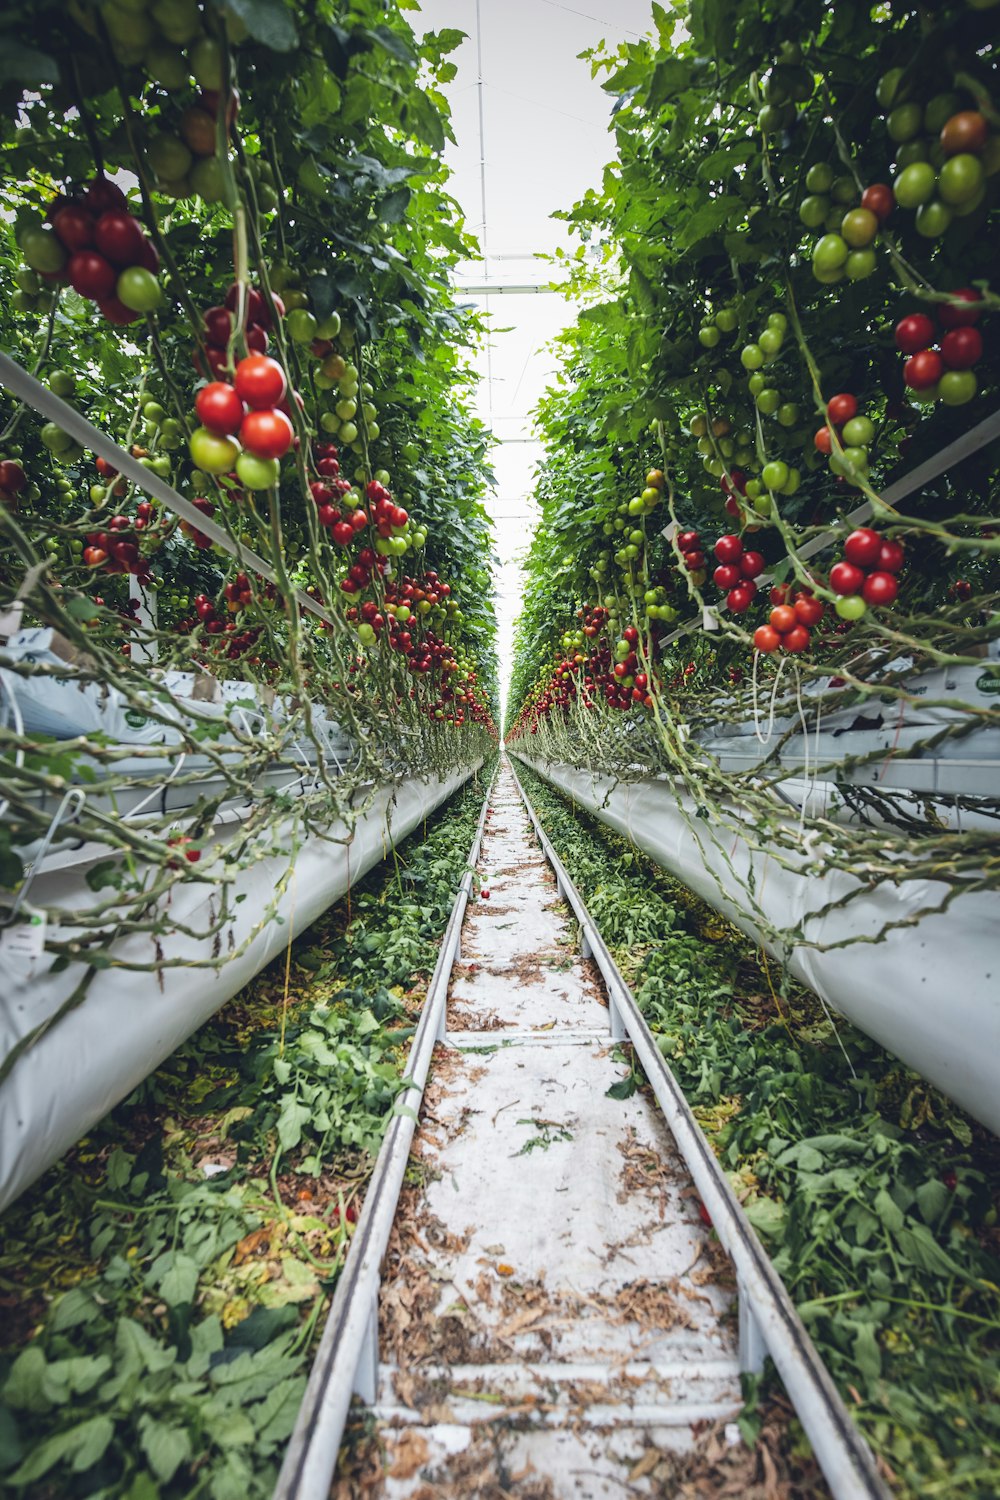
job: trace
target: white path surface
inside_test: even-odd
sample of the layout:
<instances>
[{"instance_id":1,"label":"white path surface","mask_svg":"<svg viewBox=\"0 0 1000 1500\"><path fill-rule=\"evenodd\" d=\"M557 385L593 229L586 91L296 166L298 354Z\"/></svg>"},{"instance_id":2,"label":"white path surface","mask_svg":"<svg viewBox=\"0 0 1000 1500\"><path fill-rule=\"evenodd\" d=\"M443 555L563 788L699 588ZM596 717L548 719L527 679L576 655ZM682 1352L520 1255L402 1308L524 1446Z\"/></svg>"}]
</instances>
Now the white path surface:
<instances>
[{"instance_id":1,"label":"white path surface","mask_svg":"<svg viewBox=\"0 0 1000 1500\"><path fill-rule=\"evenodd\" d=\"M740 1403L731 1293L718 1283L725 1270L698 1217L689 1181L656 1105L642 1092L623 1102L605 1093L627 1070L607 1039L608 1013L506 768L495 790L478 873L491 898L470 906L450 995L448 1050L438 1049L415 1146L411 1186L404 1190L384 1273L380 1311L380 1390L375 1412L385 1474L378 1491L393 1500L508 1494L534 1500L650 1494L649 1482L634 1474L648 1448L688 1445L695 1424L736 1413Z\"/></svg>"}]
</instances>

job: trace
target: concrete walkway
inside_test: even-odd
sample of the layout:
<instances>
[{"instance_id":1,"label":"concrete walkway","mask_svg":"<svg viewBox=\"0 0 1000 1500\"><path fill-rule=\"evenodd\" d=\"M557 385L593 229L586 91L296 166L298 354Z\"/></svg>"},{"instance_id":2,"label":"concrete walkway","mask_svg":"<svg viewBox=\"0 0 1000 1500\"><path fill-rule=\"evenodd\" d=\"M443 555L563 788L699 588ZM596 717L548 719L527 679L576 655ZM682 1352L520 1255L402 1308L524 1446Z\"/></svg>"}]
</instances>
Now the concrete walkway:
<instances>
[{"instance_id":1,"label":"concrete walkway","mask_svg":"<svg viewBox=\"0 0 1000 1500\"><path fill-rule=\"evenodd\" d=\"M652 1493L643 1475L658 1448L686 1446L698 1424L735 1414L740 1404L732 1298L724 1259L699 1220L697 1200L654 1101L642 1092L622 1101L607 1097L607 1089L627 1076L627 1065L608 1041L608 1012L596 974L580 955L574 928L535 838L506 765L495 785L478 874L490 898L470 906L449 999L447 1046L438 1048L384 1272L380 1309L380 1389L375 1414L383 1460L377 1493L420 1500L442 1497L614 1497Z\"/></svg>"}]
</instances>

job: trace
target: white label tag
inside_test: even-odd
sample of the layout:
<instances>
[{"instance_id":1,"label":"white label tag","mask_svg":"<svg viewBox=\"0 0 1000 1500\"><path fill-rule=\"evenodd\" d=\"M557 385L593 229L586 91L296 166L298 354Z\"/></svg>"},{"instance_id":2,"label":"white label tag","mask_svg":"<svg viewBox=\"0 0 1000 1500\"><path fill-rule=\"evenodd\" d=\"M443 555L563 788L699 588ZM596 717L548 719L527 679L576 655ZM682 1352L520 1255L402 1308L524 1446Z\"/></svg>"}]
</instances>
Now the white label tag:
<instances>
[{"instance_id":1,"label":"white label tag","mask_svg":"<svg viewBox=\"0 0 1000 1500\"><path fill-rule=\"evenodd\" d=\"M6 957L13 957L33 962L41 956L44 950L47 927L47 917L45 912L24 908L24 920L20 919L0 931L0 951Z\"/></svg>"}]
</instances>

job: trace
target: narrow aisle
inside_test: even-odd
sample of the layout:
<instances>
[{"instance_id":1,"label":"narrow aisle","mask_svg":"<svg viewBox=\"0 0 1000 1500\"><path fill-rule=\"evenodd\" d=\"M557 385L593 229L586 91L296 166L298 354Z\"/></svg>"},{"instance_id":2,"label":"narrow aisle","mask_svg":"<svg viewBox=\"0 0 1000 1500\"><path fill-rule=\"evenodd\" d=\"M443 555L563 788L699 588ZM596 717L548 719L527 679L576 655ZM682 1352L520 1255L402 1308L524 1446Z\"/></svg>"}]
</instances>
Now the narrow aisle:
<instances>
[{"instance_id":1,"label":"narrow aisle","mask_svg":"<svg viewBox=\"0 0 1000 1500\"><path fill-rule=\"evenodd\" d=\"M622 1102L605 1092L624 1075L608 1037L608 1012L595 970L579 954L574 931L505 763L494 790L478 873L489 898L470 906L449 999L447 1048L438 1047L383 1275L380 1310L380 1383L376 1417L386 1456L386 1497L519 1495L539 1499L652 1493L641 1478L629 1479L651 1441L660 1447L686 1445L693 1423L734 1413L740 1406L735 1334L721 1260L699 1219L687 1176L655 1103L640 1093Z\"/></svg>"}]
</instances>

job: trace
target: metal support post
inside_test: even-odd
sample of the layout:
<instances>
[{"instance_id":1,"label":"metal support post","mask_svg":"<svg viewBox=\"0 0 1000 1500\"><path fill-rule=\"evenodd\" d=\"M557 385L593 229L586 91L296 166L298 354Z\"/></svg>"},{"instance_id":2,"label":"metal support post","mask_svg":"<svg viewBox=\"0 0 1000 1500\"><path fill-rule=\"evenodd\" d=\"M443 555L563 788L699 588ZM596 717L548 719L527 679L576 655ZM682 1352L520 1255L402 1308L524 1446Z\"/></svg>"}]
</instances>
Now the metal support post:
<instances>
[{"instance_id":1,"label":"metal support post","mask_svg":"<svg viewBox=\"0 0 1000 1500\"><path fill-rule=\"evenodd\" d=\"M378 1299L377 1290L372 1300L366 1324L360 1353L354 1376L353 1391L366 1406L373 1406L377 1400L378 1380Z\"/></svg>"},{"instance_id":2,"label":"metal support post","mask_svg":"<svg viewBox=\"0 0 1000 1500\"><path fill-rule=\"evenodd\" d=\"M767 1348L763 1335L743 1283L738 1281L738 1331L739 1349L738 1353L741 1372L758 1374L763 1371Z\"/></svg>"},{"instance_id":3,"label":"metal support post","mask_svg":"<svg viewBox=\"0 0 1000 1500\"><path fill-rule=\"evenodd\" d=\"M628 1033L621 1011L613 998L609 995L609 1007L610 1037L613 1042L625 1042L628 1038Z\"/></svg>"}]
</instances>

